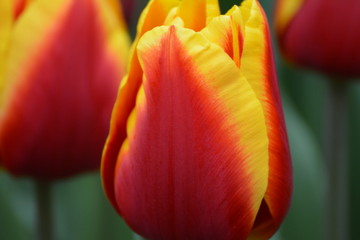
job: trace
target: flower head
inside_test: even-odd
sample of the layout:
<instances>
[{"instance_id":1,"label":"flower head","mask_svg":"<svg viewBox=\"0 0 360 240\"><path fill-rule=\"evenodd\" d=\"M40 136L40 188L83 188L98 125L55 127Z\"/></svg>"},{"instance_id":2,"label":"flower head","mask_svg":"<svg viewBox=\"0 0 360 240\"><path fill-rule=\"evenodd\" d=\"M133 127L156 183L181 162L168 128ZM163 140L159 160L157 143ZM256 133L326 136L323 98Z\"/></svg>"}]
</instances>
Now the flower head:
<instances>
[{"instance_id":1,"label":"flower head","mask_svg":"<svg viewBox=\"0 0 360 240\"><path fill-rule=\"evenodd\" d=\"M111 110L116 97L117 88L124 72L129 41L125 26L120 20L117 11L111 1L91 0L45 0L13 1L5 0L0 7L6 14L0 14L0 53L0 80L1 84L0 115L0 155L5 169L17 176L28 176L49 180L56 179L87 171L96 169L100 166L101 152L108 130Z\"/></svg>"},{"instance_id":2,"label":"flower head","mask_svg":"<svg viewBox=\"0 0 360 240\"><path fill-rule=\"evenodd\" d=\"M333 74L348 77L356 77L360 76L360 49L359 45L360 37L360 6L360 2L356 0L278 0L276 12L276 24L279 42L285 56L291 61L329 74Z\"/></svg>"},{"instance_id":3,"label":"flower head","mask_svg":"<svg viewBox=\"0 0 360 240\"><path fill-rule=\"evenodd\" d=\"M103 156L102 174L105 190L115 209L135 231L149 239L245 239L252 237L259 239L267 239L276 231L284 217L289 205L292 186L290 157L285 126L271 51L267 22L259 3L255 0L246 0L240 7L234 6L225 16L220 14L217 0L152 0L140 18L129 71L122 83L112 116L110 132Z\"/></svg>"}]
</instances>

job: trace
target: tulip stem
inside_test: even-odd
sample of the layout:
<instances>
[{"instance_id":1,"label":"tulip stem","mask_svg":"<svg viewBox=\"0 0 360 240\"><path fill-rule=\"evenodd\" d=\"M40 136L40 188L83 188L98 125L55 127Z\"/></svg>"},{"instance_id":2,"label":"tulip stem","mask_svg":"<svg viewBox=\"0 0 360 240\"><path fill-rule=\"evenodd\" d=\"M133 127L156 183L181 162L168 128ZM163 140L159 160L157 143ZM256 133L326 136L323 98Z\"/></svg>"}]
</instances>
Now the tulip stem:
<instances>
[{"instance_id":1,"label":"tulip stem","mask_svg":"<svg viewBox=\"0 0 360 240\"><path fill-rule=\"evenodd\" d=\"M349 238L348 229L348 171L347 148L347 103L346 99L347 81L343 79L333 79L330 82L329 97L327 123L326 147L327 179L327 194L326 217L327 221L326 228L326 240L344 240Z\"/></svg>"},{"instance_id":2,"label":"tulip stem","mask_svg":"<svg viewBox=\"0 0 360 240\"><path fill-rule=\"evenodd\" d=\"M41 181L37 181L35 186L36 190L37 215L37 221L38 239L41 240L52 240L53 238L52 210L51 201L51 183Z\"/></svg>"}]
</instances>

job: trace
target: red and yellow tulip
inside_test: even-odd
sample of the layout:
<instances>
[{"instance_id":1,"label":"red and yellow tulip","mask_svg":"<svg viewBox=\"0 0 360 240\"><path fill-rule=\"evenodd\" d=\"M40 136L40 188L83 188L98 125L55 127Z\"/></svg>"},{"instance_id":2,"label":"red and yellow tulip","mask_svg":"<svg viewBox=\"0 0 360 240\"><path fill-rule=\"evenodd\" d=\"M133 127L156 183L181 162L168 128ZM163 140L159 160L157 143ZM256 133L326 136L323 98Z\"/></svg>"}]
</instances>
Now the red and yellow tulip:
<instances>
[{"instance_id":1,"label":"red and yellow tulip","mask_svg":"<svg viewBox=\"0 0 360 240\"><path fill-rule=\"evenodd\" d=\"M220 15L218 0L151 0L141 16L131 58L128 74L123 80L112 116L110 132L103 155L102 172L104 188L113 206L133 230L146 238L155 240L206 239L268 239L280 225L288 209L292 188L291 166L287 136L274 66L267 22L261 7L257 0L245 0L240 7L234 6L226 15Z\"/></svg>"},{"instance_id":2,"label":"red and yellow tulip","mask_svg":"<svg viewBox=\"0 0 360 240\"><path fill-rule=\"evenodd\" d=\"M117 88L125 70L129 45L129 39L124 23L120 21L122 17L116 8L117 0L39 0L17 1L5 0L0 2L0 81L1 85L0 116L0 158L5 169L17 176L29 176L41 179L50 180L69 176L82 172L96 169L100 166L101 152L108 132L111 110L116 99Z\"/></svg>"},{"instance_id":3,"label":"red and yellow tulip","mask_svg":"<svg viewBox=\"0 0 360 240\"><path fill-rule=\"evenodd\" d=\"M284 54L290 61L330 74L340 75L346 77L360 77L360 49L359 45L360 39L360 1L356 0L278 0L276 12L276 26L280 44Z\"/></svg>"}]
</instances>

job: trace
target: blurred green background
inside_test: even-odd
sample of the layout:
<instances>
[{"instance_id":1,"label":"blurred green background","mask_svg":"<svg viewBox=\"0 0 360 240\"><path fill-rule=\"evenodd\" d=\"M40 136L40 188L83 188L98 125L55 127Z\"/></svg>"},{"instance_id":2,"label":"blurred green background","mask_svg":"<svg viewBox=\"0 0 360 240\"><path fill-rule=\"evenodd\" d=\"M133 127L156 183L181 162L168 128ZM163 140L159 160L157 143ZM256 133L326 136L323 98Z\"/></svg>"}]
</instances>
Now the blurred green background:
<instances>
[{"instance_id":1,"label":"blurred green background","mask_svg":"<svg viewBox=\"0 0 360 240\"><path fill-rule=\"evenodd\" d=\"M278 74L292 155L294 176L294 189L292 206L280 230L271 240L324 240L324 201L325 203L323 136L324 126L323 122L327 105L326 97L329 85L325 77L319 73L288 65L282 60L274 39L273 43ZM57 240L72 240L85 239L89 240L112 239L135 239L134 235L115 212L105 197L101 185L99 173L92 173L55 183L53 191L55 233ZM15 179L5 173L0 171L0 240L20 240L36 239L35 220L34 183L28 179ZM348 95L349 111L348 125L349 133L348 145L350 165L349 170L349 187L350 221L351 239L356 240L360 233L360 228L356 218L360 213L360 197L358 173L360 169L360 149L358 145L360 138L360 84L354 81L349 83ZM138 0L133 20L129 26L133 35L137 17L147 1ZM261 2L268 15L272 29L272 15L275 1L263 0ZM240 2L232 0L225 0L221 2L223 11Z\"/></svg>"}]
</instances>

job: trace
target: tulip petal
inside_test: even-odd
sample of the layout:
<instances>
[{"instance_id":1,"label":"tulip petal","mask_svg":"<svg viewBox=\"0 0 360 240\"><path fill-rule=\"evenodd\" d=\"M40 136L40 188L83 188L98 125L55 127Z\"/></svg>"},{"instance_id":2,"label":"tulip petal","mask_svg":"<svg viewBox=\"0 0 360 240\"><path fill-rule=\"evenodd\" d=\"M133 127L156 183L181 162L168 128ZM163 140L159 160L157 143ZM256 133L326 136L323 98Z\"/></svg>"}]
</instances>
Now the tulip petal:
<instances>
[{"instance_id":1,"label":"tulip petal","mask_svg":"<svg viewBox=\"0 0 360 240\"><path fill-rule=\"evenodd\" d=\"M288 210L292 191L291 163L285 123L281 103L272 55L271 43L269 35L269 30L264 12L258 2L254 0L245 0L241 6L242 14L244 16L245 28L245 38L240 70L245 76L254 90L263 107L265 115L269 142L269 182L267 191L265 197L265 201L262 205L259 215L254 227L253 236L262 239L267 239L276 231Z\"/></svg>"},{"instance_id":2,"label":"tulip petal","mask_svg":"<svg viewBox=\"0 0 360 240\"><path fill-rule=\"evenodd\" d=\"M277 3L275 11L276 18L275 19L275 24L277 33L281 34L284 33L286 26L291 22L295 15L303 5L305 0L277 0Z\"/></svg>"},{"instance_id":3,"label":"tulip petal","mask_svg":"<svg viewBox=\"0 0 360 240\"><path fill-rule=\"evenodd\" d=\"M1 105L1 101L3 94L4 83L3 78L3 72L5 67L7 48L8 43L10 35L12 22L12 13L11 8L12 10L11 1L7 1L3 0L5 1L0 1L0 107ZM2 165L3 165L1 157L0 158L0 169L2 169Z\"/></svg>"},{"instance_id":4,"label":"tulip petal","mask_svg":"<svg viewBox=\"0 0 360 240\"><path fill-rule=\"evenodd\" d=\"M268 171L268 143L264 115L262 108L255 94L232 60L223 50L194 31L171 26L157 28L145 34L141 39L138 46L138 52L144 72L144 84L137 97L136 107L128 121L128 138L121 148L116 169L115 187L117 204L124 218L135 231L150 239L246 239L251 229L267 187Z\"/></svg>"},{"instance_id":5,"label":"tulip petal","mask_svg":"<svg viewBox=\"0 0 360 240\"><path fill-rule=\"evenodd\" d=\"M242 21L241 11L236 5L228 12L232 13L227 16L220 16L216 17L209 23L207 27L202 30L202 32L205 36L207 38L218 45L223 48L226 53L233 59L236 65L240 68L242 51L243 51L243 44L244 38L243 33L244 29L244 25Z\"/></svg>"},{"instance_id":6,"label":"tulip petal","mask_svg":"<svg viewBox=\"0 0 360 240\"><path fill-rule=\"evenodd\" d=\"M14 19L16 19L20 16L23 11L32 0L16 0L14 1L13 2L14 6L13 11L14 9L13 13Z\"/></svg>"},{"instance_id":7,"label":"tulip petal","mask_svg":"<svg viewBox=\"0 0 360 240\"><path fill-rule=\"evenodd\" d=\"M77 173L98 168L102 148L108 129L109 116L116 96L116 89L124 70L120 67L125 64L112 52L111 48L121 49L112 45L108 45L112 38L114 23L108 23L103 13L107 8L96 0L78 0L74 1L66 0L38 0L29 5L18 20L12 34L9 47L8 63L4 76L6 82L5 94L0 125L0 145L5 167L15 175L28 175L43 179L50 180L71 175ZM122 50L119 54L126 53L128 45L124 45ZM114 33L118 36L119 32Z\"/></svg>"},{"instance_id":8,"label":"tulip petal","mask_svg":"<svg viewBox=\"0 0 360 240\"><path fill-rule=\"evenodd\" d=\"M7 51L7 45L9 40L12 22L11 10L11 6L10 1L0 1L0 98L1 100L3 89L3 84L4 84L2 76L3 74L5 63L5 55Z\"/></svg>"},{"instance_id":9,"label":"tulip petal","mask_svg":"<svg viewBox=\"0 0 360 240\"><path fill-rule=\"evenodd\" d=\"M115 200L114 183L114 171L119 150L126 138L126 122L131 112L134 107L137 93L142 81L142 70L136 53L134 49L137 44L140 37L146 32L157 26L161 26L167 17L169 11L178 5L178 0L151 0L141 15L139 21L137 28L137 37L133 44L133 48L130 54L130 64L131 68L128 71L128 75L122 80L117 99L112 113L110 131L103 153L101 168L103 186L110 201L116 210L120 213Z\"/></svg>"},{"instance_id":10,"label":"tulip petal","mask_svg":"<svg viewBox=\"0 0 360 240\"><path fill-rule=\"evenodd\" d=\"M179 2L178 0L151 0L141 14L137 28L138 34L137 32L137 37L139 38L146 32L157 26L161 26L164 22L167 16L169 11L173 8L178 6Z\"/></svg>"},{"instance_id":11,"label":"tulip petal","mask_svg":"<svg viewBox=\"0 0 360 240\"><path fill-rule=\"evenodd\" d=\"M124 6L125 8L120 4L124 2L125 1L111 0L107 0L108 3L106 4L103 3L107 1L102 1L98 2L104 4L102 5L110 6L110 8L112 11L116 13L116 17L121 19L123 20L125 19L124 14L124 9L128 10L126 7L127 6ZM121 24L127 25L125 23L125 21L121 21ZM130 5L127 2L125 3L128 5ZM131 9L129 9L130 11L128 12L131 12ZM113 15L115 14L111 14L109 15Z\"/></svg>"},{"instance_id":12,"label":"tulip petal","mask_svg":"<svg viewBox=\"0 0 360 240\"><path fill-rule=\"evenodd\" d=\"M292 188L291 183L291 173L290 156L282 110L279 94L276 89L278 89L271 52L270 41L265 17L256 0L244 1L241 7L234 6L225 16L221 16L214 18L202 32L207 38L221 47L232 57L255 91L263 107L267 123L267 128L269 141L270 165L270 170L269 185L265 199L254 227L253 236L262 239L266 239L270 237L279 226L288 208Z\"/></svg>"},{"instance_id":13,"label":"tulip petal","mask_svg":"<svg viewBox=\"0 0 360 240\"><path fill-rule=\"evenodd\" d=\"M207 22L209 22L212 18L220 15L220 10L218 0L183 0L180 5L178 11L178 15L184 22L186 28L192 29L195 31L199 31L205 27Z\"/></svg>"}]
</instances>

